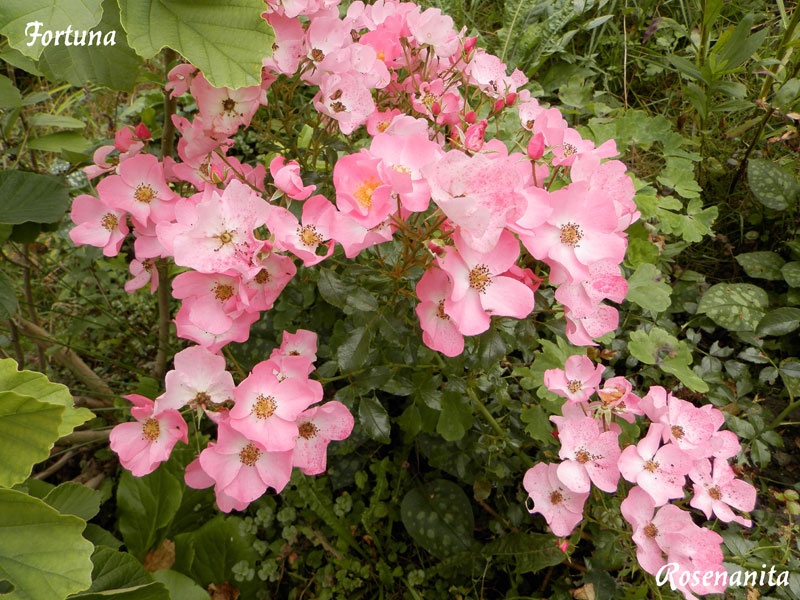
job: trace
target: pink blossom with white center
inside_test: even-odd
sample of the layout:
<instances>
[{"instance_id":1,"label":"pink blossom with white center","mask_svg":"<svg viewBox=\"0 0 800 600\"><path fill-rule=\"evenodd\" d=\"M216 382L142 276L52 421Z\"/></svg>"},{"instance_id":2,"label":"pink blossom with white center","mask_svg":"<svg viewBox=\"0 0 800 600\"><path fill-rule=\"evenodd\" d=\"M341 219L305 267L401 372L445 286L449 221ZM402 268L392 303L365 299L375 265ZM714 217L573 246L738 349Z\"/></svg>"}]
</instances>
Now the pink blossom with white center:
<instances>
[{"instance_id":1,"label":"pink blossom with white center","mask_svg":"<svg viewBox=\"0 0 800 600\"><path fill-rule=\"evenodd\" d=\"M136 394L122 396L133 403L131 414L137 421L117 424L111 432L109 437L111 449L118 454L121 465L138 478L150 473L162 462L168 459L173 448L178 441L188 442L188 426L177 410L163 408L144 396Z\"/></svg>"},{"instance_id":2,"label":"pink blossom with white center","mask_svg":"<svg viewBox=\"0 0 800 600\"><path fill-rule=\"evenodd\" d=\"M468 246L458 231L452 235L456 247L448 247L443 256L437 257L438 264L449 277L452 283L452 292L445 301L444 312L451 317L462 335L476 335L489 329L491 315L525 318L534 309L534 295L532 290L519 280L505 274L519 256L519 244L512 234L507 231L502 232L493 251L488 254L478 253Z\"/></svg>"},{"instance_id":3,"label":"pink blossom with white center","mask_svg":"<svg viewBox=\"0 0 800 600\"><path fill-rule=\"evenodd\" d=\"M447 58L452 56L460 50L460 40L454 28L454 23L451 17L442 13L440 8L429 8L421 12L412 12L408 14L406 19L410 33L419 46L428 45L432 46L436 55L441 58Z\"/></svg>"},{"instance_id":4,"label":"pink blossom with white center","mask_svg":"<svg viewBox=\"0 0 800 600\"><path fill-rule=\"evenodd\" d=\"M212 326L213 332L198 325L191 317L191 307L184 303L179 310L174 320L176 327L176 333L178 337L193 341L215 353L220 351L222 347L231 342L243 342L248 339L251 325L257 321L261 315L257 312L244 312L230 321L230 326L225 330L219 333L214 332L220 327Z\"/></svg>"},{"instance_id":5,"label":"pink blossom with white center","mask_svg":"<svg viewBox=\"0 0 800 600\"><path fill-rule=\"evenodd\" d=\"M150 283L150 294L154 293L159 284L158 271L152 258L140 260L134 258L129 265L129 271L133 277L124 284L125 291L130 294Z\"/></svg>"},{"instance_id":6,"label":"pink blossom with white center","mask_svg":"<svg viewBox=\"0 0 800 600\"><path fill-rule=\"evenodd\" d=\"M604 367L599 364L595 365L586 355L572 355L566 359L564 369L549 369L544 372L544 383L548 390L565 398L570 402L575 403L587 401L600 384Z\"/></svg>"},{"instance_id":7,"label":"pink blossom with white center","mask_svg":"<svg viewBox=\"0 0 800 600\"><path fill-rule=\"evenodd\" d=\"M338 211L334 216L333 223L332 237L341 245L347 258L352 258L358 255L364 249L392 239L395 229L388 219L371 228L366 227L348 215Z\"/></svg>"},{"instance_id":8,"label":"pink blossom with white center","mask_svg":"<svg viewBox=\"0 0 800 600\"><path fill-rule=\"evenodd\" d=\"M711 518L712 514L724 522L736 522L746 527L751 527L752 521L737 515L730 509L733 508L745 512L751 512L755 506L757 493L755 488L750 484L737 478L733 470L725 459L713 459L713 473L711 460L703 459L695 461L689 474L692 481L694 494L690 502L691 506L700 510L704 513L707 519Z\"/></svg>"},{"instance_id":9,"label":"pink blossom with white center","mask_svg":"<svg viewBox=\"0 0 800 600\"><path fill-rule=\"evenodd\" d=\"M613 160L602 162L598 152L592 152L577 155L570 171L572 181L588 181L590 194L594 191L610 196L613 200L618 219L617 230L622 231L639 219L641 215L634 200L635 191L632 179L627 173L627 166L619 160ZM607 144L603 144L597 150L601 149Z\"/></svg>"},{"instance_id":10,"label":"pink blossom with white center","mask_svg":"<svg viewBox=\"0 0 800 600\"><path fill-rule=\"evenodd\" d=\"M325 78L335 73L353 75L368 89L384 89L391 81L391 76L385 63L379 59L376 50L371 46L357 43L338 50L328 55L324 61L319 65L319 69L327 72Z\"/></svg>"},{"instance_id":11,"label":"pink blossom with white center","mask_svg":"<svg viewBox=\"0 0 800 600\"><path fill-rule=\"evenodd\" d=\"M601 261L609 261L616 264L622 263L627 245L626 235L616 230L618 221L612 198L602 194L589 194L587 182L577 182L568 185L554 192L549 192L549 203L552 208L544 223L534 225L534 219L539 220L539 216L527 213L517 221L517 232L523 244L535 258L562 269L574 280L583 280L590 277L589 265Z\"/></svg>"},{"instance_id":12,"label":"pink blossom with white center","mask_svg":"<svg viewBox=\"0 0 800 600\"><path fill-rule=\"evenodd\" d=\"M300 167L298 161L289 161L288 164L283 156L277 156L270 162L269 169L275 185L278 189L294 200L306 200L317 187L314 185L304 186L300 174Z\"/></svg>"},{"instance_id":13,"label":"pink blossom with white center","mask_svg":"<svg viewBox=\"0 0 800 600\"><path fill-rule=\"evenodd\" d=\"M224 87L218 88L211 85L205 78L201 72L191 81L190 88L192 96L196 99L200 116L207 128L207 132L211 137L224 138L233 135L238 129L240 125L247 127L256 111L261 104L266 104L265 91L259 86L254 86L232 89Z\"/></svg>"},{"instance_id":14,"label":"pink blossom with white center","mask_svg":"<svg viewBox=\"0 0 800 600\"><path fill-rule=\"evenodd\" d=\"M242 507L263 495L269 486L279 493L287 484L291 476L291 451L270 451L257 441L251 440L231 427L229 422L223 421L218 424L218 438L216 443L210 445L199 454L199 464L206 476L214 481L218 507L225 512Z\"/></svg>"},{"instance_id":15,"label":"pink blossom with white center","mask_svg":"<svg viewBox=\"0 0 800 600\"><path fill-rule=\"evenodd\" d=\"M325 73L320 67L328 56L345 47L353 44L348 25L336 16L322 16L312 19L307 30L304 48L305 56L311 61L313 68L306 70L303 75L304 80L318 85L324 77Z\"/></svg>"},{"instance_id":16,"label":"pink blossom with white center","mask_svg":"<svg viewBox=\"0 0 800 600\"><path fill-rule=\"evenodd\" d=\"M459 356L464 350L464 340L456 325L445 311L445 302L451 291L451 285L445 272L431 265L425 272L416 286L416 294L421 299L415 310L420 322L423 343L430 348L450 357Z\"/></svg>"},{"instance_id":17,"label":"pink blossom with white center","mask_svg":"<svg viewBox=\"0 0 800 600\"><path fill-rule=\"evenodd\" d=\"M304 54L304 48L305 30L301 22L297 19L275 13L266 14L266 19L275 32L275 40L272 47L272 56L264 60L265 65L280 73L291 76L295 73Z\"/></svg>"},{"instance_id":18,"label":"pink blossom with white center","mask_svg":"<svg viewBox=\"0 0 800 600\"><path fill-rule=\"evenodd\" d=\"M398 198L392 197L392 189L388 182L382 180L379 168L382 160L363 148L359 153L346 155L340 158L334 167L333 180L336 191L336 206L342 214L354 220L365 228L370 229L378 225L398 210Z\"/></svg>"},{"instance_id":19,"label":"pink blossom with white center","mask_svg":"<svg viewBox=\"0 0 800 600\"><path fill-rule=\"evenodd\" d=\"M571 490L561 482L557 475L558 465L552 464L538 463L527 471L523 479L523 485L533 503L533 508L528 509L531 514L536 513L542 514L554 535L561 537L567 537L583 518L583 511L585 500L590 496L588 492L579 493Z\"/></svg>"},{"instance_id":20,"label":"pink blossom with white center","mask_svg":"<svg viewBox=\"0 0 800 600\"><path fill-rule=\"evenodd\" d=\"M521 71L515 69L511 76L506 75L506 66L500 58L481 49L477 49L472 55L468 64L465 69L465 74L469 77L470 83L478 87L485 94L493 98L504 98L507 94L516 92L518 88L527 83L528 79Z\"/></svg>"},{"instance_id":21,"label":"pink blossom with white center","mask_svg":"<svg viewBox=\"0 0 800 600\"><path fill-rule=\"evenodd\" d=\"M710 571L714 572L722 569L721 535L696 525L689 513L672 504L661 507L656 513L652 498L643 490L635 485L620 506L623 517L633 528L633 539L637 546L637 559L641 567L652 575L656 575L661 568L668 563L677 562L690 572L697 571L703 573ZM694 598L689 589L702 593L722 592L725 586L716 587L699 585L681 589L687 598Z\"/></svg>"},{"instance_id":22,"label":"pink blossom with white center","mask_svg":"<svg viewBox=\"0 0 800 600\"><path fill-rule=\"evenodd\" d=\"M197 326L213 334L222 334L232 326L234 320L249 310L249 300L246 288L242 286L240 276L217 273L207 274L194 271L187 271L176 276L172 282L173 296L184 301L180 310L186 311L188 319Z\"/></svg>"},{"instance_id":23,"label":"pink blossom with white center","mask_svg":"<svg viewBox=\"0 0 800 600\"><path fill-rule=\"evenodd\" d=\"M305 381L314 370L314 365L306 356L296 355L286 356L278 353L278 349L274 349L270 356L266 361L262 361L265 370L270 370L271 372L279 382L290 378L299 379Z\"/></svg>"},{"instance_id":24,"label":"pink blossom with white center","mask_svg":"<svg viewBox=\"0 0 800 600\"><path fill-rule=\"evenodd\" d=\"M591 312L578 317L574 316L569 307L565 307L564 314L566 321L565 332L570 343L576 346L598 346L593 338L598 338L609 332L617 329L619 322L619 314L616 308L602 304L595 305Z\"/></svg>"},{"instance_id":25,"label":"pink blossom with white center","mask_svg":"<svg viewBox=\"0 0 800 600\"><path fill-rule=\"evenodd\" d=\"M229 138L223 139L215 139L206 135L207 125L200 116L196 116L192 122L185 118L174 114L171 120L180 134L177 146L178 156L182 161L200 172L205 180L211 181L210 165L211 161L210 155L219 149L224 153L232 146L233 140Z\"/></svg>"},{"instance_id":26,"label":"pink blossom with white center","mask_svg":"<svg viewBox=\"0 0 800 600\"><path fill-rule=\"evenodd\" d=\"M163 407L178 409L190 405L199 409L224 403L233 399L234 382L230 373L225 370L225 360L223 356L212 353L200 346L191 346L174 355L174 369L167 372L165 379L165 391L159 401Z\"/></svg>"},{"instance_id":27,"label":"pink blossom with white center","mask_svg":"<svg viewBox=\"0 0 800 600\"><path fill-rule=\"evenodd\" d=\"M369 116L375 109L375 104L370 89L357 75L348 72L344 73L327 75L320 83L320 90L313 100L314 106L317 111L328 116L337 121L340 130L343 134L347 135L366 122Z\"/></svg>"},{"instance_id":28,"label":"pink blossom with white center","mask_svg":"<svg viewBox=\"0 0 800 600\"><path fill-rule=\"evenodd\" d=\"M230 182L221 195L214 188L207 191L198 204L182 203L176 211L177 226L170 226L169 233L158 228L159 237L171 237L174 259L176 264L192 268L203 273L220 273L230 269L242 269L250 260L253 253L262 244L254 236L254 230L266 223L270 205L244 183L235 180Z\"/></svg>"},{"instance_id":29,"label":"pink blossom with white center","mask_svg":"<svg viewBox=\"0 0 800 600\"><path fill-rule=\"evenodd\" d=\"M636 445L627 446L622 452L618 462L619 469L623 477L632 483L637 484L651 496L656 506L661 506L667 503L670 499L683 498L685 480L693 461L674 444L660 445L660 429L651 425L647 435Z\"/></svg>"},{"instance_id":30,"label":"pink blossom with white center","mask_svg":"<svg viewBox=\"0 0 800 600\"><path fill-rule=\"evenodd\" d=\"M199 71L194 65L187 63L183 63L174 67L168 74L168 78L169 82L165 85L165 89L170 92L170 98L176 98L182 95L188 91L192 80Z\"/></svg>"},{"instance_id":31,"label":"pink blossom with white center","mask_svg":"<svg viewBox=\"0 0 800 600\"><path fill-rule=\"evenodd\" d=\"M76 225L69 233L70 239L77 245L89 245L103 249L103 255L108 256L114 256L118 254L128 232L127 216L125 211L111 206L102 199L82 193L73 200L70 218Z\"/></svg>"},{"instance_id":32,"label":"pink blossom with white center","mask_svg":"<svg viewBox=\"0 0 800 600\"><path fill-rule=\"evenodd\" d=\"M303 261L305 266L311 266L319 263L333 254L334 248L332 238L333 221L336 211L336 207L322 195L316 195L305 201L303 206L301 222L288 210L279 206L271 205L267 219L267 225L275 239L275 245L277 249L290 251Z\"/></svg>"},{"instance_id":33,"label":"pink blossom with white center","mask_svg":"<svg viewBox=\"0 0 800 600\"><path fill-rule=\"evenodd\" d=\"M431 195L430 188L422 173L423 168L441 159L445 155L438 144L428 139L427 133L407 135L392 135L385 133L374 136L370 148L370 155L381 160L378 169L381 180L389 183L394 193L399 196L402 206L411 212L424 212L428 207Z\"/></svg>"},{"instance_id":34,"label":"pink blossom with white center","mask_svg":"<svg viewBox=\"0 0 800 600\"><path fill-rule=\"evenodd\" d=\"M588 275L582 279L575 278L568 272L555 265L551 270L549 279L551 283L559 286L555 294L556 300L565 306L569 307L576 319L592 313L600 302L606 298L618 303L622 302L627 294L628 288L627 280L622 276L619 265L607 260L593 263L588 268Z\"/></svg>"},{"instance_id":35,"label":"pink blossom with white center","mask_svg":"<svg viewBox=\"0 0 800 600\"><path fill-rule=\"evenodd\" d=\"M111 175L103 179L97 186L98 195L107 205L129 213L134 219L136 224L146 225L149 219L154 223L172 221L174 214L174 202L178 197L167 185L161 164L155 156L148 154L139 154L121 163L118 168L118 175Z\"/></svg>"},{"instance_id":36,"label":"pink blossom with white center","mask_svg":"<svg viewBox=\"0 0 800 600\"><path fill-rule=\"evenodd\" d=\"M430 185L433 202L461 229L465 242L476 252L487 253L491 252L508 223L516 221L525 211L527 204L522 188L531 178L530 163L518 154L507 155L504 145L500 152L480 153L471 157L459 150L451 150L441 159L423 168L422 173Z\"/></svg>"},{"instance_id":37,"label":"pink blossom with white center","mask_svg":"<svg viewBox=\"0 0 800 600\"><path fill-rule=\"evenodd\" d=\"M528 90L523 90L520 94L517 104L517 110L521 125L525 129L532 132L535 120L539 115L543 113L545 109L541 106L536 98L531 98L528 91L524 99L522 94Z\"/></svg>"},{"instance_id":38,"label":"pink blossom with white center","mask_svg":"<svg viewBox=\"0 0 800 600\"><path fill-rule=\"evenodd\" d=\"M352 431L354 424L354 418L345 405L337 401L333 401L307 409L298 415L296 422L298 429L298 435L293 454L293 466L300 468L305 475L315 475L323 473L326 469L327 455L327 448L331 440L345 440Z\"/></svg>"},{"instance_id":39,"label":"pink blossom with white center","mask_svg":"<svg viewBox=\"0 0 800 600\"><path fill-rule=\"evenodd\" d=\"M614 377L605 381L602 388L596 391L601 400L589 404L595 411L595 416L600 415L607 424L611 424L613 415L619 417L630 423L634 423L635 417L644 414L639 406L640 398L632 392L632 385L625 377Z\"/></svg>"},{"instance_id":40,"label":"pink blossom with white center","mask_svg":"<svg viewBox=\"0 0 800 600\"><path fill-rule=\"evenodd\" d=\"M295 422L299 414L311 405L322 400L322 387L318 381L289 378L279 381L272 371L272 366L266 361L256 365L248 377L239 384L234 391L235 404L230 413L231 426L249 438L257 441L270 451L290 450L294 448L298 430Z\"/></svg>"},{"instance_id":41,"label":"pink blossom with white center","mask_svg":"<svg viewBox=\"0 0 800 600\"><path fill-rule=\"evenodd\" d=\"M246 293L249 298L250 310L263 311L271 309L275 301L291 279L295 276L297 269L291 257L272 251L265 241L262 250L255 253L250 268L243 277L242 285L246 288Z\"/></svg>"},{"instance_id":42,"label":"pink blossom with white center","mask_svg":"<svg viewBox=\"0 0 800 600\"><path fill-rule=\"evenodd\" d=\"M709 442L714 434L724 422L724 414L710 404L699 408L688 402L670 394L658 386L653 386L642 400L641 406L660 433L664 442L670 441L693 458L704 458L710 456L714 448Z\"/></svg>"},{"instance_id":43,"label":"pink blossom with white center","mask_svg":"<svg viewBox=\"0 0 800 600\"><path fill-rule=\"evenodd\" d=\"M461 121L461 113L464 106L464 100L459 91L457 85L448 86L446 87L442 79L436 79L432 81L422 81L419 85L419 91L411 99L413 109L440 124L455 125Z\"/></svg>"},{"instance_id":44,"label":"pink blossom with white center","mask_svg":"<svg viewBox=\"0 0 800 600\"><path fill-rule=\"evenodd\" d=\"M563 461L558 467L558 478L571 490L578 493L585 493L589 491L593 482L601 490L611 493L616 491L620 474L617 464L620 454L617 431L603 431L601 422L591 417L569 418L554 416L549 419L557 425L561 444L559 456Z\"/></svg>"},{"instance_id":45,"label":"pink blossom with white center","mask_svg":"<svg viewBox=\"0 0 800 600\"><path fill-rule=\"evenodd\" d=\"M318 337L316 333L312 331L302 329L298 329L294 334L287 331L283 331L281 345L271 353L271 358L277 355L290 357L301 356L305 358L311 363L315 362L317 358L316 354L317 350Z\"/></svg>"}]
</instances>

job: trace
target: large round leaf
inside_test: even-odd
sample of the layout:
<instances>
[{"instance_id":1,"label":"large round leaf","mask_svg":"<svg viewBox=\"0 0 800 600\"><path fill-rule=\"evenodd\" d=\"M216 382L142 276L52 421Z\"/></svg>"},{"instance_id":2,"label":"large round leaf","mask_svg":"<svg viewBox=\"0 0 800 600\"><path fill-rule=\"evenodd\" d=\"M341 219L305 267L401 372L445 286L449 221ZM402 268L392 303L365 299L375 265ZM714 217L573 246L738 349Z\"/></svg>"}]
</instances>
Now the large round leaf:
<instances>
[{"instance_id":1,"label":"large round leaf","mask_svg":"<svg viewBox=\"0 0 800 600\"><path fill-rule=\"evenodd\" d=\"M91 559L93 545L81 536L86 523L73 515L62 515L41 500L14 490L0 489L0 581L9 581L16 589L6 597L10 600L60 600L71 594L85 589L91 585L92 564Z\"/></svg>"},{"instance_id":2,"label":"large round leaf","mask_svg":"<svg viewBox=\"0 0 800 600\"><path fill-rule=\"evenodd\" d=\"M713 286L704 294L696 311L701 314L706 314L717 324L731 331L748 331L753 332L765 314L765 310L769 303L767 293L760 287L750 284L729 284L721 283Z\"/></svg>"}]
</instances>

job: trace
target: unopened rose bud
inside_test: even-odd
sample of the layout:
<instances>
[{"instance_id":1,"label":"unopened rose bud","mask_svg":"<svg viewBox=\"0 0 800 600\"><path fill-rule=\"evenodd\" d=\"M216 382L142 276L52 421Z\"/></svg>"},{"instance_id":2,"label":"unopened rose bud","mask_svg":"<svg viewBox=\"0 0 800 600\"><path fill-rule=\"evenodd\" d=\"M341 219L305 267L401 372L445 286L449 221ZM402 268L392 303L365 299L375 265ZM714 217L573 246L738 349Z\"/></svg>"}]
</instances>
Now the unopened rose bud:
<instances>
[{"instance_id":1,"label":"unopened rose bud","mask_svg":"<svg viewBox=\"0 0 800 600\"><path fill-rule=\"evenodd\" d=\"M474 37L464 38L464 54L468 57L476 46L477 38L475 35Z\"/></svg>"},{"instance_id":2,"label":"unopened rose bud","mask_svg":"<svg viewBox=\"0 0 800 600\"><path fill-rule=\"evenodd\" d=\"M474 152L476 152L480 150L484 143L484 137L488 122L485 118L478 123L469 126L465 132L464 145L467 150Z\"/></svg>"},{"instance_id":3,"label":"unopened rose bud","mask_svg":"<svg viewBox=\"0 0 800 600\"><path fill-rule=\"evenodd\" d=\"M568 540L564 539L558 546L560 550L564 553L566 553L568 548Z\"/></svg>"},{"instance_id":4,"label":"unopened rose bud","mask_svg":"<svg viewBox=\"0 0 800 600\"><path fill-rule=\"evenodd\" d=\"M434 101L431 105L431 112L434 116L438 116L441 112L441 106L439 102L438 101Z\"/></svg>"},{"instance_id":5,"label":"unopened rose bud","mask_svg":"<svg viewBox=\"0 0 800 600\"><path fill-rule=\"evenodd\" d=\"M438 239L430 239L427 243L427 247L430 252L434 255L439 256L443 255L445 251L445 246L443 241Z\"/></svg>"},{"instance_id":6,"label":"unopened rose bud","mask_svg":"<svg viewBox=\"0 0 800 600\"><path fill-rule=\"evenodd\" d=\"M512 107L515 103L517 98L517 94L514 92L507 94L505 98L505 106L508 107Z\"/></svg>"},{"instance_id":7,"label":"unopened rose bud","mask_svg":"<svg viewBox=\"0 0 800 600\"><path fill-rule=\"evenodd\" d=\"M493 114L498 112L505 108L505 100L503 99L499 99L495 101L492 111Z\"/></svg>"},{"instance_id":8,"label":"unopened rose bud","mask_svg":"<svg viewBox=\"0 0 800 600\"><path fill-rule=\"evenodd\" d=\"M465 122L469 124L474 124L476 121L476 114L473 110L469 110L471 111L467 112L464 118Z\"/></svg>"},{"instance_id":9,"label":"unopened rose bud","mask_svg":"<svg viewBox=\"0 0 800 600\"><path fill-rule=\"evenodd\" d=\"M147 140L151 138L151 133L147 126L143 123L139 123L135 128L134 132L136 137L140 140Z\"/></svg>"},{"instance_id":10,"label":"unopened rose bud","mask_svg":"<svg viewBox=\"0 0 800 600\"><path fill-rule=\"evenodd\" d=\"M527 154L531 160L538 160L544 154L545 142L543 134L540 132L534 135L529 142L527 148Z\"/></svg>"}]
</instances>

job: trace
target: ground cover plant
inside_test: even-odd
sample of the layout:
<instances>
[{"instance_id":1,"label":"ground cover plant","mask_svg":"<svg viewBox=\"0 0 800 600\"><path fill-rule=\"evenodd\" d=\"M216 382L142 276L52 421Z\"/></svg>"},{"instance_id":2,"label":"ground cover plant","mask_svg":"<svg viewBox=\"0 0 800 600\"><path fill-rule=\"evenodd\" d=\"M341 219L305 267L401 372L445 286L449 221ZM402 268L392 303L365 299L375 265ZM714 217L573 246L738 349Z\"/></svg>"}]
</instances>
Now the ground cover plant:
<instances>
[{"instance_id":1,"label":"ground cover plant","mask_svg":"<svg viewBox=\"0 0 800 600\"><path fill-rule=\"evenodd\" d=\"M0 319L0 593L13 598L594 598L800 598L797 410L800 406L797 122L800 114L797 8L789 3L694 1L342 2L307 0L41 2L0 6L0 115L2 122Z\"/></svg>"}]
</instances>

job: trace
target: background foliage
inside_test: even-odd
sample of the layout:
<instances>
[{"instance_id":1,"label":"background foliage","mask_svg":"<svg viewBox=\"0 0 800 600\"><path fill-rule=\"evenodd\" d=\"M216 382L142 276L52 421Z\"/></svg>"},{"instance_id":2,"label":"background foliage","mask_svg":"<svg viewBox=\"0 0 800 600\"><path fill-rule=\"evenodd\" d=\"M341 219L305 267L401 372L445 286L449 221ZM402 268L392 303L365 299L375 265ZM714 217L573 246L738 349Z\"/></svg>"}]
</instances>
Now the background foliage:
<instances>
[{"instance_id":1,"label":"background foliage","mask_svg":"<svg viewBox=\"0 0 800 600\"><path fill-rule=\"evenodd\" d=\"M560 400L542 386L543 373L581 350L565 344L550 290L539 290L535 315L526 321L498 320L458 358L446 359L422 346L413 312L413 285L421 273L397 269L400 248L390 243L347 264L338 254L319 269L302 269L267 317L258 323L249 341L226 356L242 375L279 343L282 330L311 329L320 334L319 375L328 396L344 402L357 417L352 438L331 446L327 476L294 479L280 497L265 497L239 516L219 516L209 492L188 489L181 478L194 447L185 448L152 475L138 479L120 471L105 442L109 428L126 417L119 395L135 391L154 398L164 383L155 375L156 301L145 294L126 295L126 257L103 258L99 250L72 247L66 234L69 196L90 189L80 170L121 125L143 122L159 138L164 107L161 49L167 45L200 67L214 84L235 87L259 81L261 57L273 38L259 17L260 0L182 3L170 0L58 2L12 0L1 6L0 127L3 165L0 174L0 353L0 463L0 589L20 598L175 598L234 597L325 598L570 598L673 597L634 568L634 548L619 516L618 498L598 494L565 555L540 518L527 515L520 478L527 468L558 453L548 417L560 411ZM478 42L530 77L539 99L562 107L572 124L597 143L614 137L635 181L642 220L631 229L625 268L631 291L621 309L621 328L588 353L643 389L660 384L697 403L711 402L726 413L726 425L744 440L737 467L760 490L753 531L720 525L730 563L755 569L767 564L792 571L789 588L760 588L762 598L800 598L797 412L800 390L800 239L798 235L800 87L796 6L752 0L559 0L445 1L436 4L479 37ZM288 152L321 177L349 141L332 138L304 117L309 99L299 90L290 101L270 103L250 129L236 137L236 151L265 165L276 152ZM119 31L115 48L27 48L15 34L15 23L43 15L54 25ZM756 598L750 590L734 589L730 598Z\"/></svg>"}]
</instances>

